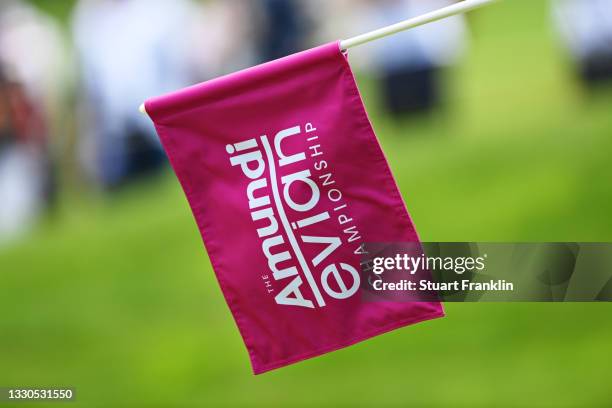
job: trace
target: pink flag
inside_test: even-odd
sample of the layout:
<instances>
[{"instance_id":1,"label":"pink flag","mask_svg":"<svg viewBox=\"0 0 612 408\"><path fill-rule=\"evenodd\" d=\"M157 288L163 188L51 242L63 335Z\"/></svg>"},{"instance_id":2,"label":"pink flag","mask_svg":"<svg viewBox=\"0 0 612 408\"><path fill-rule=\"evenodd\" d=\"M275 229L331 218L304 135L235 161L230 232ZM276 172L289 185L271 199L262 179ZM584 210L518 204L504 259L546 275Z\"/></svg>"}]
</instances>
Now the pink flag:
<instances>
[{"instance_id":1,"label":"pink flag","mask_svg":"<svg viewBox=\"0 0 612 408\"><path fill-rule=\"evenodd\" d=\"M364 242L418 241L418 237L366 113L346 56L340 51L338 42L319 47L147 101L146 106L192 209L220 285L245 343L256 374L329 352L397 328L444 315L440 303L364 302L360 295L360 251Z\"/></svg>"}]
</instances>

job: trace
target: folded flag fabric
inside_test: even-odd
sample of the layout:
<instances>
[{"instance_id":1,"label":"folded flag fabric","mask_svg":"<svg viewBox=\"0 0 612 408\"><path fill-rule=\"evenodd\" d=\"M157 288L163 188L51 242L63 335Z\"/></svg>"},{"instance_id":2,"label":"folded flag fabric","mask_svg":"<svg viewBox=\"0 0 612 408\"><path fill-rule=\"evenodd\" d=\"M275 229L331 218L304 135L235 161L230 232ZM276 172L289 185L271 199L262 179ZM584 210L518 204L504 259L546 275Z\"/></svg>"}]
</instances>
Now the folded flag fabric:
<instances>
[{"instance_id":1,"label":"folded flag fabric","mask_svg":"<svg viewBox=\"0 0 612 408\"><path fill-rule=\"evenodd\" d=\"M189 202L221 288L248 350L253 370L257 374L338 349L397 328L444 315L440 303L366 302L360 295L360 258L363 242L417 242L418 237L366 113L346 55L335 42L146 101L145 105Z\"/></svg>"}]
</instances>

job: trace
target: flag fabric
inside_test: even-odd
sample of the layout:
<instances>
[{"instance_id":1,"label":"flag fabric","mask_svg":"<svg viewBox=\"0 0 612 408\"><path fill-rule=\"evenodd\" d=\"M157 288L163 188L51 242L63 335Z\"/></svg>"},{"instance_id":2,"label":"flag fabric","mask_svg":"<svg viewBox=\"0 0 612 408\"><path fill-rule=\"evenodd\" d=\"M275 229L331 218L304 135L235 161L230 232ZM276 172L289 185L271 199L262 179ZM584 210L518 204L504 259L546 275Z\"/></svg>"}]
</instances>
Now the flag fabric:
<instances>
[{"instance_id":1,"label":"flag fabric","mask_svg":"<svg viewBox=\"0 0 612 408\"><path fill-rule=\"evenodd\" d=\"M365 110L346 55L335 42L146 101L146 107L191 207L220 286L247 348L255 375L338 349L394 329L444 315L440 303L365 302L361 296L360 256L363 242L417 242L418 237Z\"/></svg>"}]
</instances>

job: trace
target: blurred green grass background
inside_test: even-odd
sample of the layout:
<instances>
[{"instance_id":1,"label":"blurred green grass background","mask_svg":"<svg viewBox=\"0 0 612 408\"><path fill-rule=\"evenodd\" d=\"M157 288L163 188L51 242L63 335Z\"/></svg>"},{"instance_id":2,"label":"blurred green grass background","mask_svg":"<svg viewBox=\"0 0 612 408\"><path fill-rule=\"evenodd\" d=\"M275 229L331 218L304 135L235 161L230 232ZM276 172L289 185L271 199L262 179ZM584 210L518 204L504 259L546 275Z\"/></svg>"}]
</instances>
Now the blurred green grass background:
<instances>
[{"instance_id":1,"label":"blurred green grass background","mask_svg":"<svg viewBox=\"0 0 612 408\"><path fill-rule=\"evenodd\" d=\"M185 199L173 175L168 173L161 182L148 182L109 198L67 195L57 212L28 238L0 251L0 386L74 386L77 390L77 406L205 406L228 405L282 406L581 406L612 406L612 335L611 304L447 304L447 317L402 329L334 353L257 377L251 374L247 354L216 282ZM369 78L360 78L363 95L384 148L423 241L612 241L611 219L612 201L612 88L587 93L579 86L555 41L545 1L509 0L470 15L473 40L468 59L447 76L452 95L445 113L393 123L380 109L375 87ZM53 8L53 2L37 2Z\"/></svg>"}]
</instances>

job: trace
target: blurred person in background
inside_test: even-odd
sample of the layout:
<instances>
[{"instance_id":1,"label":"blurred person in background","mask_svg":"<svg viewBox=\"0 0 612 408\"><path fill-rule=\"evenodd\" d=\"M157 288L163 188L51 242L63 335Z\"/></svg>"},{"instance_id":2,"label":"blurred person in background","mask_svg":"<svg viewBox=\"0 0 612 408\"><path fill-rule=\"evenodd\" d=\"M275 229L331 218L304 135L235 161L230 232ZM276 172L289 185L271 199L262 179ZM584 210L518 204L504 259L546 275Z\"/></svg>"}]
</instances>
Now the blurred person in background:
<instances>
[{"instance_id":1,"label":"blurred person in background","mask_svg":"<svg viewBox=\"0 0 612 408\"><path fill-rule=\"evenodd\" d=\"M576 62L582 80L589 85L595 85L603 81L612 81L612 0L554 0L553 5L553 14L558 31L565 45Z\"/></svg>"},{"instance_id":2,"label":"blurred person in background","mask_svg":"<svg viewBox=\"0 0 612 408\"><path fill-rule=\"evenodd\" d=\"M293 0L257 0L251 4L256 8L255 13L260 15L258 43L259 54L261 61L268 61L280 58L308 48L309 42L309 38L312 26L307 8L303 1Z\"/></svg>"},{"instance_id":3,"label":"blurred person in background","mask_svg":"<svg viewBox=\"0 0 612 408\"><path fill-rule=\"evenodd\" d=\"M53 160L50 140L55 126L62 71L66 59L65 49L58 26L54 21L26 3L15 0L5 0L0 5L0 236L0 242L16 236L30 226L42 210L51 206L56 192Z\"/></svg>"},{"instance_id":4,"label":"blurred person in background","mask_svg":"<svg viewBox=\"0 0 612 408\"><path fill-rule=\"evenodd\" d=\"M181 88L194 83L203 69L199 64L206 50L200 48L196 34L201 22L201 8L190 0L80 0L73 15L73 34L80 65L82 85L81 105L85 119L82 124L80 154L84 166L105 188L112 189L137 176L151 175L166 164L165 156L149 118L139 113L138 107L145 99Z\"/></svg>"},{"instance_id":5,"label":"blurred person in background","mask_svg":"<svg viewBox=\"0 0 612 408\"><path fill-rule=\"evenodd\" d=\"M44 128L41 118L28 97L23 86L19 83L8 79L6 75L0 72L0 228L0 244L22 232L30 226L44 204L45 198L45 188L48 182L46 171L47 163L45 159Z\"/></svg>"},{"instance_id":6,"label":"blurred person in background","mask_svg":"<svg viewBox=\"0 0 612 408\"><path fill-rule=\"evenodd\" d=\"M371 58L381 76L383 96L386 107L396 117L407 113L424 112L437 108L441 100L440 77L441 69L456 63L463 54L466 44L466 28L463 15L451 18L391 36L379 41L370 48ZM370 0L365 3L368 9L364 15L370 20L365 26L376 28L385 26L447 6L455 2L447 0Z\"/></svg>"},{"instance_id":7,"label":"blurred person in background","mask_svg":"<svg viewBox=\"0 0 612 408\"><path fill-rule=\"evenodd\" d=\"M262 19L261 10L253 5L258 4L252 0L215 0L202 3L200 17L194 33L194 48L201 51L194 54L198 71L198 82L234 72L257 64L261 58L257 52L256 45L261 27L257 27L257 22Z\"/></svg>"}]
</instances>

